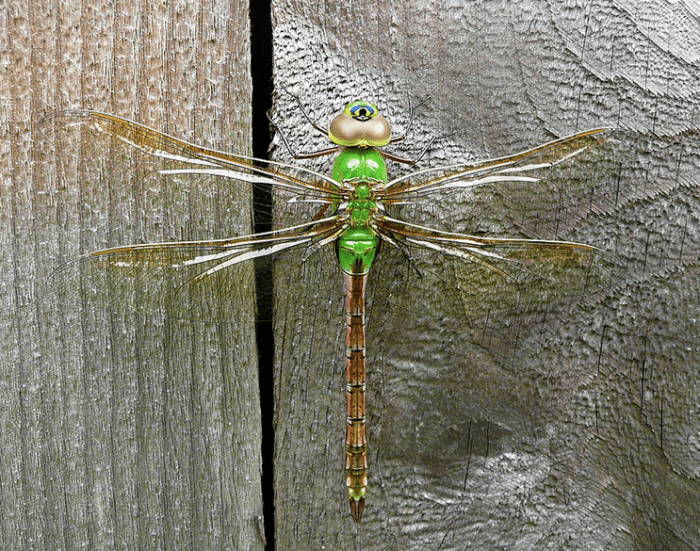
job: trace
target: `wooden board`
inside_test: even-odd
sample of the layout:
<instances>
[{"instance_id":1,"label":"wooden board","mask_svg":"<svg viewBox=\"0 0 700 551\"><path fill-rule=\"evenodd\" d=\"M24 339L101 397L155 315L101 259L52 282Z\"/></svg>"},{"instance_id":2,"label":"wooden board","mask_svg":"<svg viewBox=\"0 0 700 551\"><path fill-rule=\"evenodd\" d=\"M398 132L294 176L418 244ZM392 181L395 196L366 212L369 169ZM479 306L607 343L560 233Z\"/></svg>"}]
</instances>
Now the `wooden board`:
<instances>
[{"instance_id":1,"label":"wooden board","mask_svg":"<svg viewBox=\"0 0 700 551\"><path fill-rule=\"evenodd\" d=\"M591 127L609 127L608 141L593 158L573 163L569 177L580 183L574 194L554 196L554 215L522 224L514 213L508 189L498 188L486 217L471 220L469 203L436 206L434 213L418 222L457 222L456 230L498 235L572 239L596 245L617 258L620 268L593 296L575 296L552 311L524 311L473 325L431 305L432 287L410 297L414 318L399 306L397 273L382 269L381 253L369 282L368 345L368 386L370 483L362 528L353 525L343 484L344 394L342 279L339 269L324 267L319 277L305 264L302 277L292 276L278 280L276 525L277 549L663 549L693 549L700 538L699 485L697 306L700 251L698 171L698 15L690 3L650 4L648 11L631 2L562 3L510 2L321 2L275 1L275 80L278 92L274 117L299 152L322 149L329 142L310 128L283 87L298 95L315 121L325 128L347 102L359 98L375 102L399 134L407 123L409 106L430 95L431 101L419 110L410 139L393 150L410 156L434 137L441 137L420 165L424 167L504 155ZM329 171L331 161L322 159L306 165ZM278 139L276 157L291 158ZM408 169L394 163L389 168L394 175ZM547 197L531 196L533 206Z\"/></svg>"},{"instance_id":2,"label":"wooden board","mask_svg":"<svg viewBox=\"0 0 700 551\"><path fill-rule=\"evenodd\" d=\"M260 424L254 323L222 309L232 301L223 286L207 289L214 315L192 310L147 277L114 277L96 274L89 264L64 264L90 250L130 243L233 235L250 232L250 197L223 180L191 178L174 181L146 174L138 156L123 149L96 150L97 145L76 135L53 135L40 121L46 114L66 108L88 108L114 113L195 142L243 153L250 152L251 95L249 25L246 5L239 2L149 3L128 2L63 5L40 2L10 2L0 20L4 66L0 94L4 98L0 121L1 212L0 417L0 546L4 549L261 549ZM252 316L254 287L251 270L237 283L239 306Z\"/></svg>"}]
</instances>

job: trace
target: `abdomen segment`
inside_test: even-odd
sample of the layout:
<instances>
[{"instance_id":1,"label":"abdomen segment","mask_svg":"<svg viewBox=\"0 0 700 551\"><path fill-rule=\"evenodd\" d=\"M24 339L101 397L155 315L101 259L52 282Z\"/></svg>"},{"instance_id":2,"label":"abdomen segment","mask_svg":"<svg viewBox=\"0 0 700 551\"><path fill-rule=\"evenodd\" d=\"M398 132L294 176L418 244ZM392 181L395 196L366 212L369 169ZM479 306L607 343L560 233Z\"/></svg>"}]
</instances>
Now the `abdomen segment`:
<instances>
[{"instance_id":1,"label":"abdomen segment","mask_svg":"<svg viewBox=\"0 0 700 551\"><path fill-rule=\"evenodd\" d=\"M366 378L364 313L365 309L365 287L367 275L355 275L345 274L346 294L346 325L347 421L346 452L346 481L353 517L357 524L361 521L367 484L368 461L365 422L365 388Z\"/></svg>"}]
</instances>

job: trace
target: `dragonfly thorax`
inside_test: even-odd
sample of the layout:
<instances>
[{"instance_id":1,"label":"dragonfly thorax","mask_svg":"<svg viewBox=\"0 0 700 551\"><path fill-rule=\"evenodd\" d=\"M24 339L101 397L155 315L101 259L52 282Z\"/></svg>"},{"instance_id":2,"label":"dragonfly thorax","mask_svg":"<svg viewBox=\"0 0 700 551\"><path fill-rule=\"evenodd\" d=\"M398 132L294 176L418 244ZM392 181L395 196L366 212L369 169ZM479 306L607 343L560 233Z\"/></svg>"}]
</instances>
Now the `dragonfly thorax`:
<instances>
[{"instance_id":1,"label":"dragonfly thorax","mask_svg":"<svg viewBox=\"0 0 700 551\"><path fill-rule=\"evenodd\" d=\"M356 186L350 197L350 199L345 207L345 211L348 213L350 226L360 228L365 228L370 226L372 215L376 213L379 209L375 194L369 182L359 182Z\"/></svg>"},{"instance_id":2,"label":"dragonfly thorax","mask_svg":"<svg viewBox=\"0 0 700 551\"><path fill-rule=\"evenodd\" d=\"M375 182L360 181L353 182L354 188L346 204L342 207L347 221L347 226L343 231L337 243L337 253L341 267L346 274L364 274L368 272L378 247L379 239L373 227L373 217L380 209L380 205L377 200L372 186Z\"/></svg>"},{"instance_id":3,"label":"dragonfly thorax","mask_svg":"<svg viewBox=\"0 0 700 551\"><path fill-rule=\"evenodd\" d=\"M387 179L387 171L384 159L378 151L373 149L345 148L336 158L333 168L333 178L340 183L344 184L361 181L386 183Z\"/></svg>"}]
</instances>

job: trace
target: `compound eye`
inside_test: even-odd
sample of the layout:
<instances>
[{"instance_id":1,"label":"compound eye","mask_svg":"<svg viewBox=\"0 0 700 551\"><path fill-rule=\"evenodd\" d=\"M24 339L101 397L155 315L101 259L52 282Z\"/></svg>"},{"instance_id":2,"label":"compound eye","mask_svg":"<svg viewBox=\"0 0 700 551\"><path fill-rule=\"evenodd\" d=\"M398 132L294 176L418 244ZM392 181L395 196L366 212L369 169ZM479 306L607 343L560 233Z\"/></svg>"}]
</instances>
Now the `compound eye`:
<instances>
[{"instance_id":1,"label":"compound eye","mask_svg":"<svg viewBox=\"0 0 700 551\"><path fill-rule=\"evenodd\" d=\"M364 101L355 101L348 104L342 113L336 116L329 129L329 137L333 143L346 147L357 147L361 148L374 147L383 147L391 141L391 131L388 123L384 117L380 115L375 105Z\"/></svg>"}]
</instances>

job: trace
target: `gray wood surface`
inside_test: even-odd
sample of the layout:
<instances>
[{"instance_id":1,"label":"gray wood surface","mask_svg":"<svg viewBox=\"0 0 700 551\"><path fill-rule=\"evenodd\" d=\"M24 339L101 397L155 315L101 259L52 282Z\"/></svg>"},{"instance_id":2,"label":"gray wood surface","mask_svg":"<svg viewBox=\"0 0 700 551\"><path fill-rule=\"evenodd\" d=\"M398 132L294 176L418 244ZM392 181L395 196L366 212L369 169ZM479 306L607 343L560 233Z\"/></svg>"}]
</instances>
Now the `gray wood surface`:
<instances>
[{"instance_id":1,"label":"gray wood surface","mask_svg":"<svg viewBox=\"0 0 700 551\"><path fill-rule=\"evenodd\" d=\"M582 181L577 194L556 198L558 218L523 227L508 209L507 189L495 196L489 218L475 221L476 229L489 233L573 239L595 245L615 255L621 267L595 295L576 298L546 315L529 313L471 324L430 304L435 288L409 299L415 316L395 306L402 286L391 283L401 275L378 268L370 277L368 328L370 485L362 528L354 528L343 485L344 403L344 348L341 273L330 264L314 275L319 259L302 267L303 285L294 274L278 279L276 438L277 549L618 549L697 549L700 538L700 455L698 313L699 212L698 167L699 32L697 4L689 2L531 2L275 1L275 81L278 86L275 117L301 152L320 149L328 143L310 129L281 85L299 95L313 118L324 127L347 102L360 97L375 102L399 132L407 122L408 104L430 95L404 151L419 151L430 137L447 136L431 150L422 167L504 155L591 127L609 127L609 138L595 162L574 163L571 174ZM453 206L465 212L463 231L471 231L467 203ZM323 159L307 164L328 171L331 162ZM289 159L280 141L274 154ZM407 169L391 164L394 174Z\"/></svg>"},{"instance_id":2,"label":"gray wood surface","mask_svg":"<svg viewBox=\"0 0 700 551\"><path fill-rule=\"evenodd\" d=\"M94 144L68 135L41 137L38 133L41 117L60 108L88 108L115 113L200 144L249 153L251 99L249 22L246 3L209 1L178 3L133 2L76 4L9 1L0 10L0 41L3 54L0 121L0 215L0 549L74 549L262 549L260 475L260 409L252 315L254 295L250 269L235 282L236 294L217 284L201 290L211 307L192 307L145 274L113 279L88 264L64 264L88 251L127 243L228 236L250 231L250 197L219 179L165 179L146 175L140 157Z\"/></svg>"},{"instance_id":3,"label":"gray wood surface","mask_svg":"<svg viewBox=\"0 0 700 551\"><path fill-rule=\"evenodd\" d=\"M623 269L601 290L544 316L530 313L474 324L460 319L431 287L401 298L403 273L378 268L371 278L368 322L370 489L362 528L353 527L343 483L344 397L342 279L330 251L277 274L276 530L278 549L697 549L700 536L698 328L698 51L698 12L694 2L661 2L320 2L275 2L275 82L297 93L321 126L356 96L375 101L399 131L406 124L409 102L431 95L403 152L419 151L430 137L444 136L421 166L504 155L591 126L612 129L598 163L572 170L585 184L578 195L560 198L557 223L521 226L495 195L493 212L476 227L490 233L575 238L616 254ZM185 307L147 278L101 281L78 269L60 285L45 285L50 272L84 251L141 240L219 237L245 231L244 207L226 207L239 198L228 182L179 179L176 188L142 175L141 165L85 162L87 146L56 150L36 137L40 118L57 108L88 107L113 112L199 143L245 153L249 148L248 18L239 4L94 4L83 9L11 1L0 18L3 63L0 156L0 268L0 549L260 549L258 385L249 323L227 307L240 296L213 288L214 310ZM309 130L290 98L279 92L274 117L301 151L322 148L326 141ZM327 159L307 164L327 171Z\"/></svg>"}]
</instances>

